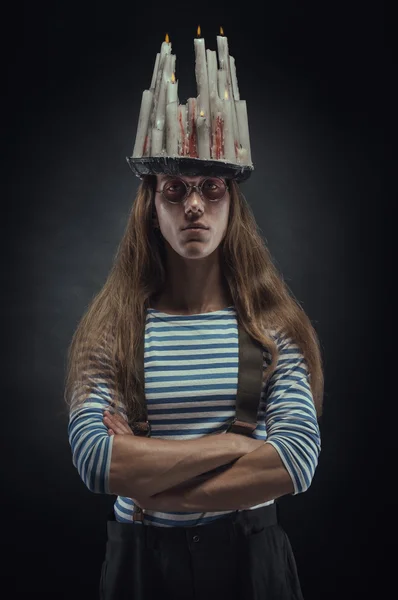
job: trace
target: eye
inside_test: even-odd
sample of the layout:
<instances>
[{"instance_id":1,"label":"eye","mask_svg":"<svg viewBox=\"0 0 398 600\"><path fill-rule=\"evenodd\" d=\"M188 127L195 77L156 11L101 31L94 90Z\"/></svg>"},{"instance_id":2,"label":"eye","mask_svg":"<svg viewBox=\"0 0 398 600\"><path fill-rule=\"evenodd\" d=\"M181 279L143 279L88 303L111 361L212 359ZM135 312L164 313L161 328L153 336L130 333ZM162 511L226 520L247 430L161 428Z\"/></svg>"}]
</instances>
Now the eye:
<instances>
[{"instance_id":1,"label":"eye","mask_svg":"<svg viewBox=\"0 0 398 600\"><path fill-rule=\"evenodd\" d=\"M205 196L210 200L218 200L224 197L226 192L226 186L225 182L221 179L212 177L214 178L207 178L203 183L202 189Z\"/></svg>"},{"instance_id":2,"label":"eye","mask_svg":"<svg viewBox=\"0 0 398 600\"><path fill-rule=\"evenodd\" d=\"M220 180L216 179L206 179L203 183L203 189L210 190L208 191L213 191L217 190L221 187L224 187L224 183Z\"/></svg>"},{"instance_id":3,"label":"eye","mask_svg":"<svg viewBox=\"0 0 398 600\"><path fill-rule=\"evenodd\" d=\"M163 194L165 198L171 202L179 202L185 197L186 193L186 188L184 182L178 178L167 181L163 188Z\"/></svg>"},{"instance_id":4,"label":"eye","mask_svg":"<svg viewBox=\"0 0 398 600\"><path fill-rule=\"evenodd\" d=\"M164 190L169 192L174 193L182 191L185 191L185 187L183 183L181 181L175 180L169 182L165 184L164 189Z\"/></svg>"}]
</instances>

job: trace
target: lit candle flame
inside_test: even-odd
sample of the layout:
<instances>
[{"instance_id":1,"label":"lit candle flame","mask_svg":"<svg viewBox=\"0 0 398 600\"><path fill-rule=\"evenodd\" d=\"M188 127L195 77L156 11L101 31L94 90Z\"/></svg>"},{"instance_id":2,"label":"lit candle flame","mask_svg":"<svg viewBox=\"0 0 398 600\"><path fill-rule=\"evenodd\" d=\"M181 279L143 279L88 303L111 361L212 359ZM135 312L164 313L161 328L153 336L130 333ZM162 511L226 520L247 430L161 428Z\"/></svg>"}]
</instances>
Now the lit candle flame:
<instances>
[{"instance_id":1,"label":"lit candle flame","mask_svg":"<svg viewBox=\"0 0 398 600\"><path fill-rule=\"evenodd\" d=\"M168 33L166 33L165 38L165 42L168 43L169 43L169 37Z\"/></svg>"},{"instance_id":2,"label":"lit candle flame","mask_svg":"<svg viewBox=\"0 0 398 600\"><path fill-rule=\"evenodd\" d=\"M174 82L176 81L174 72L173 71L171 79L172 83L176 83Z\"/></svg>"},{"instance_id":3,"label":"lit candle flame","mask_svg":"<svg viewBox=\"0 0 398 600\"><path fill-rule=\"evenodd\" d=\"M220 35L224 36L222 35L224 35L224 31L221 25L220 27Z\"/></svg>"},{"instance_id":4,"label":"lit candle flame","mask_svg":"<svg viewBox=\"0 0 398 600\"><path fill-rule=\"evenodd\" d=\"M224 95L225 99L228 99L229 97L228 92L226 89Z\"/></svg>"},{"instance_id":5,"label":"lit candle flame","mask_svg":"<svg viewBox=\"0 0 398 600\"><path fill-rule=\"evenodd\" d=\"M201 31L200 24L197 29L197 36L200 37L201 37Z\"/></svg>"}]
</instances>

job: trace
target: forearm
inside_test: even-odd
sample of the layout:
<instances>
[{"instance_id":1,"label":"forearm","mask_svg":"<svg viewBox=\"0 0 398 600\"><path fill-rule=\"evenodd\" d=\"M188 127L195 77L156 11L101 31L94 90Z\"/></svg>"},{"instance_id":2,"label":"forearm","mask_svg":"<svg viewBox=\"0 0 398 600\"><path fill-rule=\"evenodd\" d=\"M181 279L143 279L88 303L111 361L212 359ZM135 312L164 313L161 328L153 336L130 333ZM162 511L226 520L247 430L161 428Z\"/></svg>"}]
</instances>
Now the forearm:
<instances>
[{"instance_id":1,"label":"forearm","mask_svg":"<svg viewBox=\"0 0 398 600\"><path fill-rule=\"evenodd\" d=\"M194 440L174 441L123 435L114 437L109 479L111 493L132 498L143 497L148 497L176 486L201 474L232 462L254 449L253 444L262 444L257 440L247 440L244 436L226 433L202 437Z\"/></svg>"},{"instance_id":2,"label":"forearm","mask_svg":"<svg viewBox=\"0 0 398 600\"><path fill-rule=\"evenodd\" d=\"M210 477L203 476L195 481L188 482L151 498L138 498L139 504L144 508L154 510L192 512L235 510L245 509L293 492L294 488L292 480L275 448L266 442L262 447L242 457L231 466Z\"/></svg>"}]
</instances>

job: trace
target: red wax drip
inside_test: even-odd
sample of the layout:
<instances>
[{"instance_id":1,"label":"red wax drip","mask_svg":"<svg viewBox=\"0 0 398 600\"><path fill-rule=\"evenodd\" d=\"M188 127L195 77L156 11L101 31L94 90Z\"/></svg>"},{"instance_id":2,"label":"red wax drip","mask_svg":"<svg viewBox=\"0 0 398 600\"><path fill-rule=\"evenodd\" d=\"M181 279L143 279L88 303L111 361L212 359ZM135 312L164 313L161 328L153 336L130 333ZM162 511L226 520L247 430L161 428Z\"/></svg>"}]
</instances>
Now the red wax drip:
<instances>
[{"instance_id":1,"label":"red wax drip","mask_svg":"<svg viewBox=\"0 0 398 600\"><path fill-rule=\"evenodd\" d=\"M198 157L197 148L197 136L195 118L195 114L196 110L194 108L192 112L191 125L191 132L189 138L189 156L194 157Z\"/></svg>"},{"instance_id":2,"label":"red wax drip","mask_svg":"<svg viewBox=\"0 0 398 600\"><path fill-rule=\"evenodd\" d=\"M223 136L223 121L222 117L218 116L217 116L216 120L215 137L215 158L218 159L222 158L224 153Z\"/></svg>"},{"instance_id":3,"label":"red wax drip","mask_svg":"<svg viewBox=\"0 0 398 600\"><path fill-rule=\"evenodd\" d=\"M142 156L146 156L145 155L147 149L148 143L148 135L145 136L143 152Z\"/></svg>"},{"instance_id":4,"label":"red wax drip","mask_svg":"<svg viewBox=\"0 0 398 600\"><path fill-rule=\"evenodd\" d=\"M186 152L186 139L183 122L182 121L182 114L183 113L179 112L179 118L180 132L181 146L180 151L182 156L184 156Z\"/></svg>"}]
</instances>

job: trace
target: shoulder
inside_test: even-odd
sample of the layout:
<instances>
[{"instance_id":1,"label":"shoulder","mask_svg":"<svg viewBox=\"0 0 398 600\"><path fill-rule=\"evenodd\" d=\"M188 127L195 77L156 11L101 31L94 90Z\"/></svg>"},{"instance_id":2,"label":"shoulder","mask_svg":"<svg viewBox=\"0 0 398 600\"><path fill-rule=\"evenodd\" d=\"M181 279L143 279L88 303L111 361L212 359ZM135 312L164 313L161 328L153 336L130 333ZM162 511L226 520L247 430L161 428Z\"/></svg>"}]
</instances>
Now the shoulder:
<instances>
[{"instance_id":1,"label":"shoulder","mask_svg":"<svg viewBox=\"0 0 398 600\"><path fill-rule=\"evenodd\" d=\"M294 371L302 377L309 377L309 372L307 362L303 353L300 347L296 341L282 329L267 329L267 334L275 344L278 351L278 358L275 371L274 372L274 377L280 376L283 373ZM271 353L269 349L264 349L264 357L267 364L271 364Z\"/></svg>"}]
</instances>

